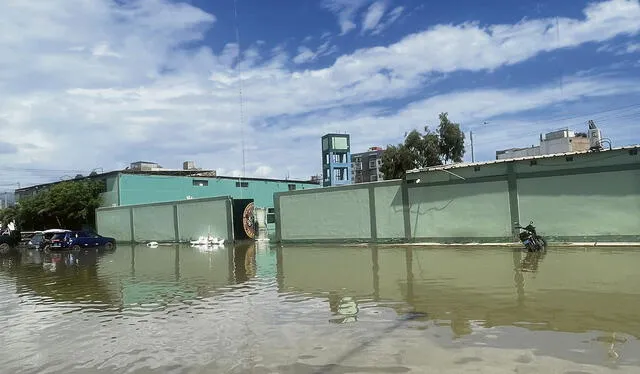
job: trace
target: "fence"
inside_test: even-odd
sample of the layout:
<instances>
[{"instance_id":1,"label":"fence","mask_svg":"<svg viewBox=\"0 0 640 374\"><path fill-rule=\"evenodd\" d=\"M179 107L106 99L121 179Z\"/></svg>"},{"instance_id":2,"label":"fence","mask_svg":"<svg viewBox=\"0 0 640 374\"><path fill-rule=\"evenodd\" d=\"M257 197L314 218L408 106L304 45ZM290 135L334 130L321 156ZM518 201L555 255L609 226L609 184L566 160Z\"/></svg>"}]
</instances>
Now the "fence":
<instances>
[{"instance_id":1,"label":"fence","mask_svg":"<svg viewBox=\"0 0 640 374\"><path fill-rule=\"evenodd\" d=\"M130 242L156 241L163 242L183 242L196 239L200 236L212 235L227 240L233 240L233 209L231 196L186 200L164 203L146 204L101 208L96 211L96 222L97 230L101 235L113 237L119 241Z\"/></svg>"},{"instance_id":2,"label":"fence","mask_svg":"<svg viewBox=\"0 0 640 374\"><path fill-rule=\"evenodd\" d=\"M408 174L405 181L396 180L301 191L282 192L274 196L276 215L276 240L284 242L370 242L409 241L451 243L478 242L509 242L514 240L517 233L513 223L534 221L540 233L552 241L640 241L640 158L637 152L638 146L625 149L458 166L447 170L433 170Z\"/></svg>"}]
</instances>

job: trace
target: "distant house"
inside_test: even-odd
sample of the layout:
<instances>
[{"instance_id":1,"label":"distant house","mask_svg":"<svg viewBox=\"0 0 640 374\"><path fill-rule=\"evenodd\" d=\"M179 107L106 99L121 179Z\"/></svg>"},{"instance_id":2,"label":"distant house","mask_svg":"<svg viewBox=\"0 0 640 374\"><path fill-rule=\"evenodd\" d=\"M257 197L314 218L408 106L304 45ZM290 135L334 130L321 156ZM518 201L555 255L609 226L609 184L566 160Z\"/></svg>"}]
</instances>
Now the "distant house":
<instances>
[{"instance_id":1,"label":"distant house","mask_svg":"<svg viewBox=\"0 0 640 374\"><path fill-rule=\"evenodd\" d=\"M575 133L567 129L555 131L540 135L540 141L539 145L532 145L531 147L519 148L512 148L496 151L496 160L554 154L585 151L589 149L590 143L586 133Z\"/></svg>"}]
</instances>

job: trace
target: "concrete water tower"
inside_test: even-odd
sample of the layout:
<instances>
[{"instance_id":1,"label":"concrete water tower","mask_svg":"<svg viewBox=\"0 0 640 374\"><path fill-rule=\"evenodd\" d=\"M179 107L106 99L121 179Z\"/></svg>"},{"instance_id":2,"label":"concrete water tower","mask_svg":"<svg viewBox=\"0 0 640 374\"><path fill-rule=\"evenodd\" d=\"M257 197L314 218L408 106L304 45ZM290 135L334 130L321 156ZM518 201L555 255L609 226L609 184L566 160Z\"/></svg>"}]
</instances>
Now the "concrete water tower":
<instances>
[{"instance_id":1,"label":"concrete water tower","mask_svg":"<svg viewBox=\"0 0 640 374\"><path fill-rule=\"evenodd\" d=\"M351 176L350 136L347 134L329 133L322 137L322 156L323 178L323 187L347 185L352 183Z\"/></svg>"}]
</instances>

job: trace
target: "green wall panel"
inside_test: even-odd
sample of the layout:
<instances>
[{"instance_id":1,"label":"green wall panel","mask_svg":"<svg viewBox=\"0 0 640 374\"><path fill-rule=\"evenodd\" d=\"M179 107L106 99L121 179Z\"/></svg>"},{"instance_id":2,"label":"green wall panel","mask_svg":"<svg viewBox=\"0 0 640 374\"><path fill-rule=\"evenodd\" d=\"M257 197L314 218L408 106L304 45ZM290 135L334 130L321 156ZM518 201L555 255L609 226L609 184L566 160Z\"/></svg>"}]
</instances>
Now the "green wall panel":
<instances>
[{"instance_id":1,"label":"green wall panel","mask_svg":"<svg viewBox=\"0 0 640 374\"><path fill-rule=\"evenodd\" d=\"M546 236L553 237L640 235L640 170L630 170L626 171L572 175L541 178L531 178L518 180L518 186L520 214L523 223L533 220L540 233Z\"/></svg>"},{"instance_id":2,"label":"green wall panel","mask_svg":"<svg viewBox=\"0 0 640 374\"><path fill-rule=\"evenodd\" d=\"M118 241L131 242L131 236L130 213L130 208L126 207L113 209L101 210L96 211L96 220L97 230L100 235L114 238Z\"/></svg>"},{"instance_id":3,"label":"green wall panel","mask_svg":"<svg viewBox=\"0 0 640 374\"><path fill-rule=\"evenodd\" d=\"M509 200L507 182L497 182L475 183L440 186L413 187L409 189L410 217L411 231L413 238L441 238L445 237L462 238L507 237L511 235Z\"/></svg>"},{"instance_id":4,"label":"green wall panel","mask_svg":"<svg viewBox=\"0 0 640 374\"><path fill-rule=\"evenodd\" d=\"M247 198L254 199L256 206L261 207L273 207L273 194L276 192L289 191L289 185L295 185L296 190L315 188L319 185L289 182L287 181L241 180L247 183L247 187L237 187L236 183L239 179L167 176L120 174L120 205L127 205L142 204L186 200L189 195L192 199L226 196L231 196L236 199ZM194 180L200 180L207 181L207 186L194 185Z\"/></svg>"},{"instance_id":5,"label":"green wall panel","mask_svg":"<svg viewBox=\"0 0 640 374\"><path fill-rule=\"evenodd\" d=\"M134 234L135 236L134 241L139 242L152 240L155 241L171 241L175 240L175 233L173 205L167 204L157 205L133 207Z\"/></svg>"},{"instance_id":6,"label":"green wall panel","mask_svg":"<svg viewBox=\"0 0 640 374\"><path fill-rule=\"evenodd\" d=\"M338 239L371 239L371 228L368 186L362 188L333 188L329 191L324 189L317 192L286 195L280 197L281 240Z\"/></svg>"},{"instance_id":7,"label":"green wall panel","mask_svg":"<svg viewBox=\"0 0 640 374\"><path fill-rule=\"evenodd\" d=\"M381 183L380 185L374 184L376 222L377 238L379 239L404 238L404 229L403 206L401 184L386 185Z\"/></svg>"},{"instance_id":8,"label":"green wall panel","mask_svg":"<svg viewBox=\"0 0 640 374\"><path fill-rule=\"evenodd\" d=\"M179 235L181 241L195 240L200 236L206 236L209 232L213 236L228 240L232 240L228 236L227 203L227 199L199 202L182 202L177 205L178 227Z\"/></svg>"}]
</instances>

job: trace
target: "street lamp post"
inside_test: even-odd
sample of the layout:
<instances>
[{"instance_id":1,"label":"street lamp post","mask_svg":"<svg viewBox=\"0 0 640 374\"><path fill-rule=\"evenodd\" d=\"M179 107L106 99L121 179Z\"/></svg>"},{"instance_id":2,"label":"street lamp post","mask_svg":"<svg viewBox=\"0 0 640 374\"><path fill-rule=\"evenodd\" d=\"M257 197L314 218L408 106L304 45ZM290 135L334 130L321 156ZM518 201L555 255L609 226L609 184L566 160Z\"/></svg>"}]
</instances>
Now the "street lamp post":
<instances>
[{"instance_id":1,"label":"street lamp post","mask_svg":"<svg viewBox=\"0 0 640 374\"><path fill-rule=\"evenodd\" d=\"M474 163L475 162L474 151L473 131L471 130L470 130L470 141L471 151L472 163ZM485 121L481 124L485 125L489 123L488 121Z\"/></svg>"}]
</instances>

